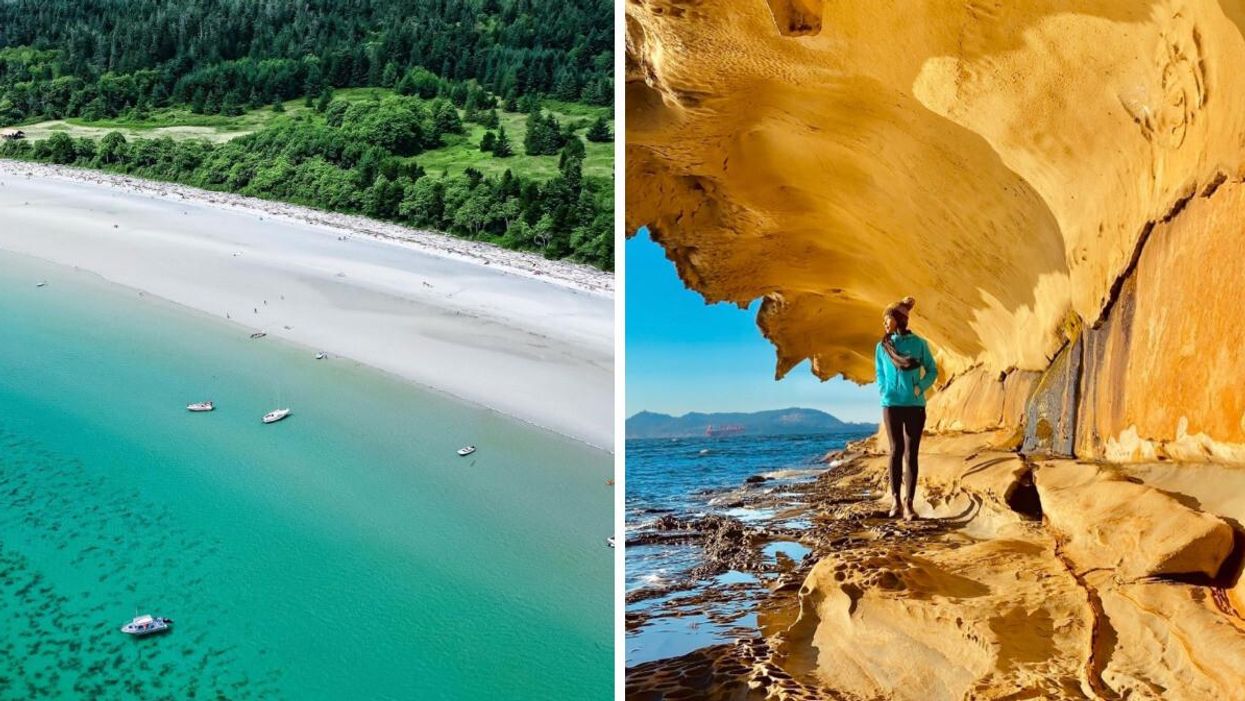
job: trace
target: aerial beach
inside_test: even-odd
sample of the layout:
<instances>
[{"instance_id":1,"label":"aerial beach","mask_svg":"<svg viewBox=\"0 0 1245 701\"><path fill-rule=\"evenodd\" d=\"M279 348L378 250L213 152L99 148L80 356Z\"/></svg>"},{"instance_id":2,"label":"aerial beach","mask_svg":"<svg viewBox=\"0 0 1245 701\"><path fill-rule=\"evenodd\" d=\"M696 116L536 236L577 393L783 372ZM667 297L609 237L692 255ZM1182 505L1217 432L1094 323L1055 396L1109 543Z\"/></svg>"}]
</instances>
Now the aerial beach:
<instances>
[{"instance_id":1,"label":"aerial beach","mask_svg":"<svg viewBox=\"0 0 1245 701\"><path fill-rule=\"evenodd\" d=\"M7 220L0 230L0 249L92 272L109 281L334 355L344 356L604 449L612 445L612 276L582 266L353 217L181 186L38 164L0 161L0 204Z\"/></svg>"},{"instance_id":2,"label":"aerial beach","mask_svg":"<svg viewBox=\"0 0 1245 701\"><path fill-rule=\"evenodd\" d=\"M613 552L604 543L612 528L612 458L604 451L335 355L318 362L309 347L275 334L254 341L232 321L38 257L0 252L0 313L7 322L0 349L0 486L7 508L0 512L0 607L31 613L0 622L1 698L118 698L123 697L346 698L366 690L369 698L543 698L552 683L570 698L598 698L610 688ZM141 612L175 619L172 634L133 641L116 628ZM291 417L275 425L260 424L260 415L278 406L294 408ZM211 399L216 411L191 414L186 403ZM479 450L465 459L454 452L467 443ZM34 622L50 614L55 627Z\"/></svg>"},{"instance_id":3,"label":"aerial beach","mask_svg":"<svg viewBox=\"0 0 1245 701\"><path fill-rule=\"evenodd\" d=\"M0 3L0 496L0 629L0 699L599 699L613 689L614 455L614 36L610 0L404 3L239 3L210 0L16 0Z\"/></svg>"}]
</instances>

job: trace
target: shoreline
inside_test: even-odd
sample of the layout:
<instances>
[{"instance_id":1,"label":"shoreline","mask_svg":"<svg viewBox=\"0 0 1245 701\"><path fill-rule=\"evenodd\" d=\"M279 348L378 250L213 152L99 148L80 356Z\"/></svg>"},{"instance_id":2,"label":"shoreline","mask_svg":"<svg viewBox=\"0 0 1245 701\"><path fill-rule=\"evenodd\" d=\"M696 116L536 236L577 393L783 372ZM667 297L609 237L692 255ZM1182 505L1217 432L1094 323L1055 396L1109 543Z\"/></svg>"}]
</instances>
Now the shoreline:
<instances>
[{"instance_id":1,"label":"shoreline","mask_svg":"<svg viewBox=\"0 0 1245 701\"><path fill-rule=\"evenodd\" d=\"M6 171L11 162L0 161L0 205L11 225L0 233L0 250L95 275L106 282L294 344L358 362L389 375L612 454L613 310L612 296L545 275L528 274L379 235L286 216L282 204L278 216L155 183L150 189L128 186L132 179L66 177L23 167Z\"/></svg>"},{"instance_id":2,"label":"shoreline","mask_svg":"<svg viewBox=\"0 0 1245 701\"><path fill-rule=\"evenodd\" d=\"M997 447L1008 433L1002 432L930 434L923 444L916 522L887 517L887 453L872 436L829 455L831 467L808 482L769 496L745 481L735 492L752 510L778 509L779 520L667 517L652 534L653 543L686 543L701 550L708 566L676 591L629 592L629 598L653 606L627 611L628 633L668 621L718 624L713 636L668 656L628 659L626 686L628 696L728 699L762 688L759 698L914 698L886 681L903 677L913 664L909 657L878 656L880 649L938 650L939 659L967 659L973 664L941 667L919 659L943 697L1011 698L1017 688L1034 688L1042 698L1065 698L1067 688L1092 689L1095 696L1129 696L1157 678L1179 698L1229 697L1235 678L1203 673L1244 655L1233 544L1238 542L1239 486L1245 479L1237 466L1209 463L1097 463L1063 457L1026 454ZM1206 641L1180 658L1156 660L1151 643L1155 636ZM777 563L760 557L774 540L794 540L804 545L804 556ZM717 575L723 570L744 573L762 585ZM793 530L778 525L794 517L807 524ZM1017 649L1034 651L1020 660L1008 652Z\"/></svg>"},{"instance_id":3,"label":"shoreline","mask_svg":"<svg viewBox=\"0 0 1245 701\"><path fill-rule=\"evenodd\" d=\"M728 471L716 464L704 469L723 471L723 478L682 498L647 481L658 478L652 467L664 462L685 467L678 457L663 452L668 443L660 439L639 439L668 457L658 459L628 452L628 459L638 464L632 482L640 482L640 496L628 501L626 533L628 568L624 597L627 674L637 667L677 659L702 649L758 637L757 615L772 603L771 596L795 586L827 548L813 519L823 498L846 499L860 495L828 491L826 486L857 468L867 433L808 433L810 442L828 446L830 455L818 449L816 458L806 457L808 444L784 453L765 451L769 459ZM746 445L711 439L681 441L686 455L702 455L701 446L708 446L709 454L737 464ZM763 442L784 438L769 436Z\"/></svg>"},{"instance_id":4,"label":"shoreline","mask_svg":"<svg viewBox=\"0 0 1245 701\"><path fill-rule=\"evenodd\" d=\"M247 213L261 213L287 222L308 224L365 236L418 250L425 253L490 267L512 274L612 298L615 287L615 275L578 263L548 260L534 253L510 250L486 243L457 238L447 233L411 228L394 223L288 203L97 170L0 158L0 175L51 178L70 182L95 184L160 197L172 196Z\"/></svg>"},{"instance_id":5,"label":"shoreline","mask_svg":"<svg viewBox=\"0 0 1245 701\"><path fill-rule=\"evenodd\" d=\"M23 258L42 266L52 266L62 275L85 275L91 277L91 283L106 286L115 291L134 294L146 303L171 310L175 313L193 319L198 323L220 323L251 333L259 329L236 320L222 319L204 311L132 286L114 282L94 272L75 266L71 267L53 261L0 250L0 256L9 256L9 260ZM344 360L393 382L416 387L421 391L433 394L442 399L492 413L527 427L533 428L579 445L613 454L612 448L603 447L552 427L503 412L495 408L456 394L444 388L410 379L399 374L356 359L340 356ZM295 340L273 334L271 339L257 339L284 345L307 354L314 353L317 349Z\"/></svg>"}]
</instances>

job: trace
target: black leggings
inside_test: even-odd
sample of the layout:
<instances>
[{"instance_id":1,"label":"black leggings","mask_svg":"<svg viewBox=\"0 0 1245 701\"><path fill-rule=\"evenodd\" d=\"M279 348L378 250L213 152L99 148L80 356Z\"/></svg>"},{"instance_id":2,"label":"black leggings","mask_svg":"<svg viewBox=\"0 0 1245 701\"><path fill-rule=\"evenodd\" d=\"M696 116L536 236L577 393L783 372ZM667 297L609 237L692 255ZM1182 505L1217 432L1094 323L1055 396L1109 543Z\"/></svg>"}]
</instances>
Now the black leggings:
<instances>
[{"instance_id":1,"label":"black leggings","mask_svg":"<svg viewBox=\"0 0 1245 701\"><path fill-rule=\"evenodd\" d=\"M921 438L926 416L925 406L898 406L896 407L883 407L883 418L890 441L890 490L896 504L900 503L900 492L901 476L906 488L904 492L904 502L911 502L914 498L919 468L918 456Z\"/></svg>"}]
</instances>

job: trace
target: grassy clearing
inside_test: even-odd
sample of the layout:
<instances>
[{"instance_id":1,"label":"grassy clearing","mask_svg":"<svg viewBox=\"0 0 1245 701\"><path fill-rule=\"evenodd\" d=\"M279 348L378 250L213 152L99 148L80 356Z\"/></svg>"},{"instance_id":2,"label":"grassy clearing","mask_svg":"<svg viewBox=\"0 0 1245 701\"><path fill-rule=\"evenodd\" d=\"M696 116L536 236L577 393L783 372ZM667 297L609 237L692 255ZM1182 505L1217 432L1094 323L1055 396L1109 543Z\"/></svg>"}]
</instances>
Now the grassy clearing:
<instances>
[{"instance_id":1,"label":"grassy clearing","mask_svg":"<svg viewBox=\"0 0 1245 701\"><path fill-rule=\"evenodd\" d=\"M499 175L508 169L521 177L545 181L558 173L558 156L528 156L523 154L523 140L526 134L526 115L499 111L499 118L512 144L515 155L502 159L479 150L478 145L487 129L477 124L465 122L466 135L445 136L446 146L425 152L411 158L433 176L444 174L459 175L471 166L487 175ZM583 137L589 125L599 116L605 115L613 128L612 109L603 107L549 100L544 103L545 110L553 113L561 123L580 124L576 133ZM612 178L614 147L612 143L592 143L585 139L586 153L583 169L585 177ZM382 99L394 92L383 88L350 88L334 91L334 98L353 102Z\"/></svg>"},{"instance_id":2,"label":"grassy clearing","mask_svg":"<svg viewBox=\"0 0 1245 701\"><path fill-rule=\"evenodd\" d=\"M613 118L613 112L612 108L550 99L543 102L543 108L558 115L560 120L564 117L578 117L593 120L600 116L604 116L612 122Z\"/></svg>"},{"instance_id":3,"label":"grassy clearing","mask_svg":"<svg viewBox=\"0 0 1245 701\"><path fill-rule=\"evenodd\" d=\"M175 126L161 127L139 126L99 126L95 123L76 123L65 120L55 120L32 124L20 127L31 140L38 140L46 138L57 132L64 132L74 137L85 137L98 139L111 132L116 131L121 133L129 140L169 137L177 140L192 139L202 139L217 143L221 143L253 131L232 131L219 127L195 126Z\"/></svg>"},{"instance_id":4,"label":"grassy clearing","mask_svg":"<svg viewBox=\"0 0 1245 701\"><path fill-rule=\"evenodd\" d=\"M216 143L225 142L301 114L317 115L301 98L284 102L285 112L273 112L270 106L248 111L238 116L194 114L188 107L167 108L151 112L142 119L113 119L89 121L74 118L40 122L19 127L33 140L44 139L57 132L65 132L74 137L101 138L109 132L118 131L129 140L170 137L177 140L202 139ZM499 175L508 169L521 177L545 181L557 174L558 156L528 156L523 154L526 115L499 111L499 116L516 154L505 159L495 158L491 153L479 151L478 145L486 130L478 124L464 123L467 134L446 137L446 146L411 157L432 176L460 174L470 166L488 175ZM582 138L590 122L603 115L613 120L610 108L547 100L545 109L553 113L560 122L579 125L576 131ZM592 143L585 140L586 156L583 167L586 177L607 179L613 177L613 143ZM382 88L350 88L334 91L334 98L354 102L381 99L394 91Z\"/></svg>"},{"instance_id":5,"label":"grassy clearing","mask_svg":"<svg viewBox=\"0 0 1245 701\"><path fill-rule=\"evenodd\" d=\"M77 118L32 123L19 127L33 140L45 138L56 132L65 132L74 137L100 138L112 131L121 132L128 140L170 137L177 140L200 139L220 143L254 132L277 120L308 110L302 106L302 99L284 102L286 113L275 113L268 107L249 111L239 116L210 115L193 113L188 107L165 108L151 112L142 119L116 118L89 121Z\"/></svg>"},{"instance_id":6,"label":"grassy clearing","mask_svg":"<svg viewBox=\"0 0 1245 701\"><path fill-rule=\"evenodd\" d=\"M459 174L469 167L475 168L487 175L499 175L509 168L518 176L545 181L558 173L558 156L528 156L523 154L523 140L526 134L526 115L499 112L500 119L516 154L506 158L495 158L492 153L480 151L478 145L487 129L477 124L465 123L467 134L452 136L452 142L441 148L425 152L413 157L429 174L438 175L446 171L451 175ZM585 177L610 178L613 172L613 144L586 142L586 155L583 168ZM582 136L587 127L577 131Z\"/></svg>"}]
</instances>

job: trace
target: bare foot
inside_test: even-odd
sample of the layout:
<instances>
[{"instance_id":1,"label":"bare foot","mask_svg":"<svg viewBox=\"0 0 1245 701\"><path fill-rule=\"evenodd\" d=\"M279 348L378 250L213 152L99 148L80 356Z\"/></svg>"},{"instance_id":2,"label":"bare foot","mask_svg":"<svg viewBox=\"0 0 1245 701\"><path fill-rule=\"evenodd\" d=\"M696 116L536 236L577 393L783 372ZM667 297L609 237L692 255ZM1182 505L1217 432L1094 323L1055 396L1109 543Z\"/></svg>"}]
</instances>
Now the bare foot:
<instances>
[{"instance_id":1,"label":"bare foot","mask_svg":"<svg viewBox=\"0 0 1245 701\"><path fill-rule=\"evenodd\" d=\"M904 519L907 521L914 521L920 519L911 503L905 503L903 508L904 514Z\"/></svg>"},{"instance_id":2,"label":"bare foot","mask_svg":"<svg viewBox=\"0 0 1245 701\"><path fill-rule=\"evenodd\" d=\"M897 518L900 514L900 507L898 502L896 501L889 510L888 515L891 518Z\"/></svg>"}]
</instances>

